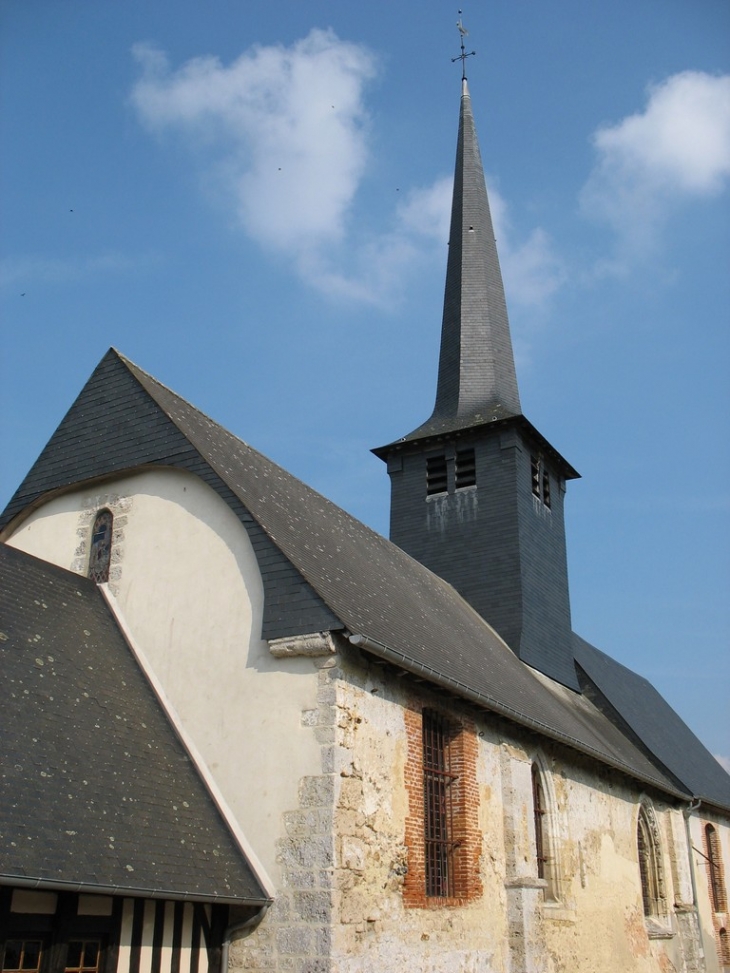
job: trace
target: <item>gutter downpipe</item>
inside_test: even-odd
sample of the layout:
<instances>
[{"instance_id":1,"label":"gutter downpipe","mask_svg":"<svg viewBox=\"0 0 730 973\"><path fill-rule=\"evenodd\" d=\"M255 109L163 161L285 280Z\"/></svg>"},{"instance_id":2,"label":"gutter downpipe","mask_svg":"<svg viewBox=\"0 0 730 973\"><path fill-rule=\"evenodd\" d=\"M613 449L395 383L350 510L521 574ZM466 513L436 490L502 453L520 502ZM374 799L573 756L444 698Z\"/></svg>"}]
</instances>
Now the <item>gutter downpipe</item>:
<instances>
[{"instance_id":1,"label":"gutter downpipe","mask_svg":"<svg viewBox=\"0 0 730 973\"><path fill-rule=\"evenodd\" d=\"M238 934L246 932L249 934L253 932L257 926L261 923L272 903L268 902L261 906L254 915L247 919L242 921L229 924L225 930L221 947L221 954L220 973L227 973L229 957L230 946L233 939Z\"/></svg>"},{"instance_id":2,"label":"gutter downpipe","mask_svg":"<svg viewBox=\"0 0 730 973\"><path fill-rule=\"evenodd\" d=\"M692 839L690 827L690 817L693 812L698 810L702 803L702 799L698 798L695 802L691 802L682 810L685 826L688 855L693 902L692 903L697 925L699 956L703 966L706 970L704 944L699 913L697 887L695 873L695 868Z\"/></svg>"}]
</instances>

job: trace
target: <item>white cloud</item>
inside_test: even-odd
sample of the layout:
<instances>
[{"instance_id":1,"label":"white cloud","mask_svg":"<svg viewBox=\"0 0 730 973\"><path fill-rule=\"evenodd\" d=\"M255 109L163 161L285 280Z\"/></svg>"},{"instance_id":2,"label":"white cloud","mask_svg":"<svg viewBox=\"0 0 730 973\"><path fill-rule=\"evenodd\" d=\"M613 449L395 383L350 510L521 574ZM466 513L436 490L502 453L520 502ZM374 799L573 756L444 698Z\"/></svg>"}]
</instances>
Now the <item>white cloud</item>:
<instances>
[{"instance_id":1,"label":"white cloud","mask_svg":"<svg viewBox=\"0 0 730 973\"><path fill-rule=\"evenodd\" d=\"M391 229L369 239L353 252L351 269L347 274L335 270L319 256L310 254L303 263L310 275L322 289L332 294L384 306L397 298L408 276L413 277L420 267L438 255L445 271L453 179L449 177L441 177L429 186L416 188L406 192L396 208Z\"/></svg>"},{"instance_id":2,"label":"white cloud","mask_svg":"<svg viewBox=\"0 0 730 973\"><path fill-rule=\"evenodd\" d=\"M451 201L453 190L453 179L449 177L441 177L428 187L410 191L398 207L396 217L402 233L407 234L413 233L436 240L443 246L449 239Z\"/></svg>"},{"instance_id":3,"label":"white cloud","mask_svg":"<svg viewBox=\"0 0 730 973\"><path fill-rule=\"evenodd\" d=\"M207 179L214 179L233 200L241 227L261 246L288 256L306 283L334 297L383 305L397 301L405 282L437 252L445 257L452 180L439 178L431 186L407 191L394 211L391 228L362 239L347 220L364 177L369 156L367 114L364 98L367 83L375 74L375 58L366 48L340 40L332 31L312 30L308 36L290 46L253 47L227 67L214 57L196 58L173 72L164 54L144 44L133 49L143 74L132 91L132 101L144 123L154 131L181 131L201 150Z\"/></svg>"},{"instance_id":4,"label":"white cloud","mask_svg":"<svg viewBox=\"0 0 730 973\"><path fill-rule=\"evenodd\" d=\"M215 154L215 162L208 161L233 196L240 221L252 238L262 245L301 258L343 237L348 210L363 175L367 159L367 117L363 97L366 82L375 75L375 58L365 48L339 40L332 31L312 30L307 37L290 46L252 47L228 67L213 57L196 58L172 72L164 54L143 44L133 50L143 69L142 77L133 88L132 100L143 120L152 130L178 129Z\"/></svg>"},{"instance_id":5,"label":"white cloud","mask_svg":"<svg viewBox=\"0 0 730 973\"><path fill-rule=\"evenodd\" d=\"M314 30L291 46L253 47L227 67L214 57L199 57L172 71L165 54L144 44L133 49L142 69L142 76L133 89L132 101L144 123L155 132L180 131L199 152L207 180L213 179L232 200L242 228L261 246L289 257L304 281L331 296L386 306L398 300L408 282L437 258L444 268L449 229L452 178L442 176L430 185L403 192L389 228L364 240L348 219L364 179L369 158L369 130L365 99L366 86L375 74L375 57L363 47L340 40L332 31ZM562 280L562 270L543 231L536 230L523 246L509 246L504 204L495 196L501 228L500 252L513 301L536 304L553 292Z\"/></svg>"},{"instance_id":6,"label":"white cloud","mask_svg":"<svg viewBox=\"0 0 730 973\"><path fill-rule=\"evenodd\" d=\"M684 200L691 197L709 197L723 192L730 178L730 75L717 76L695 71L685 71L649 88L645 111L627 117L618 123L599 128L592 138L598 161L581 194L581 205L584 213L611 226L617 234L620 254L635 256L652 249L665 219Z\"/></svg>"},{"instance_id":7,"label":"white cloud","mask_svg":"<svg viewBox=\"0 0 730 973\"><path fill-rule=\"evenodd\" d=\"M539 307L562 286L567 276L562 258L558 255L548 234L541 228L534 228L524 242L517 244L514 240L507 206L502 196L492 188L488 195L508 303L532 307Z\"/></svg>"}]
</instances>

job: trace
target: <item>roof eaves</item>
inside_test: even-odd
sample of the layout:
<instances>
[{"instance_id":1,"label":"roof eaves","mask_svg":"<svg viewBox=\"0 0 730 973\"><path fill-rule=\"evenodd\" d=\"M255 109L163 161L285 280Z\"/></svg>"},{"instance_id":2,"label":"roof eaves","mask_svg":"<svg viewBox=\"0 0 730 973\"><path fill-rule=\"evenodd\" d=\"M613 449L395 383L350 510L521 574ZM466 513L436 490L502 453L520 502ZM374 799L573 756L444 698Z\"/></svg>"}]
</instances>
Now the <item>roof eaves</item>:
<instances>
[{"instance_id":1,"label":"roof eaves","mask_svg":"<svg viewBox=\"0 0 730 973\"><path fill-rule=\"evenodd\" d=\"M154 888L141 888L133 886L109 886L80 882L70 882L0 873L0 885L51 891L87 893L110 896L121 896L196 902L230 904L248 904L259 907L269 904L274 899L261 897L222 895L215 893L192 893L174 889Z\"/></svg>"},{"instance_id":2,"label":"roof eaves","mask_svg":"<svg viewBox=\"0 0 730 973\"><path fill-rule=\"evenodd\" d=\"M580 478L580 474L550 443L523 414L503 416L482 421L471 421L463 423L446 423L442 429L436 427L430 428L430 421L413 433L383 446L371 449L372 453L385 462L391 453L401 451L416 443L420 449L462 436L480 432L507 429L514 425L518 427L532 439L540 449L549 454L556 466L567 480Z\"/></svg>"},{"instance_id":3,"label":"roof eaves","mask_svg":"<svg viewBox=\"0 0 730 973\"><path fill-rule=\"evenodd\" d=\"M458 681L441 672L362 634L352 634L348 637L352 644L431 682L489 711L502 716L517 724L536 731L581 753L590 756L632 778L684 801L691 801L691 795L672 786L665 781L642 774L625 764L571 736L561 733L552 727Z\"/></svg>"}]
</instances>

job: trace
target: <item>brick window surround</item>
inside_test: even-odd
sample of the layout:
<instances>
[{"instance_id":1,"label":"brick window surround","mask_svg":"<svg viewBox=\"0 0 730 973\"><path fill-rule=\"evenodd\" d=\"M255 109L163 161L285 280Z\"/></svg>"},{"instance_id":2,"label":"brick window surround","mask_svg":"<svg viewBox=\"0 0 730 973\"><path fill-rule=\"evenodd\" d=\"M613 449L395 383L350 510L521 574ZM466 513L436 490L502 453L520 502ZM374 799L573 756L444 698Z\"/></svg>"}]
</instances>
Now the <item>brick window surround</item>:
<instances>
[{"instance_id":1,"label":"brick window surround","mask_svg":"<svg viewBox=\"0 0 730 973\"><path fill-rule=\"evenodd\" d=\"M705 855L709 889L712 906L715 913L727 913L727 899L723 865L718 834L713 824L707 824L704 829L705 847Z\"/></svg>"},{"instance_id":2,"label":"brick window surround","mask_svg":"<svg viewBox=\"0 0 730 973\"><path fill-rule=\"evenodd\" d=\"M406 708L405 718L408 747L405 776L409 807L404 838L408 853L408 870L404 880L403 899L407 908L435 908L460 905L482 896L482 888L479 867L482 837L478 825L478 789L476 779L478 742L474 726L429 709ZM433 836L426 833L433 828L433 815L429 826L427 803L435 801L433 786L433 754L424 754L424 720L428 739L432 738L429 727L438 726L448 751L446 755L450 806L446 838L449 846L448 881L442 881L436 872L443 866L438 851L434 851Z\"/></svg>"}]
</instances>

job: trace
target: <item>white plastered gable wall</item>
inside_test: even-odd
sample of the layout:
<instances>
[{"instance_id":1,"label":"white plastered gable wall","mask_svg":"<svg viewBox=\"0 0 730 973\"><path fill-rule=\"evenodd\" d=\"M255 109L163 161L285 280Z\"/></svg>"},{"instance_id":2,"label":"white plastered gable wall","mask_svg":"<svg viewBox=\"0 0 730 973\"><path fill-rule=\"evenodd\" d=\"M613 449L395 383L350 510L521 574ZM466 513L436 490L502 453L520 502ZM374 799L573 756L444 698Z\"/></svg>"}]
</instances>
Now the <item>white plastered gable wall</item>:
<instances>
[{"instance_id":1,"label":"white plastered gable wall","mask_svg":"<svg viewBox=\"0 0 730 973\"><path fill-rule=\"evenodd\" d=\"M275 849L284 812L298 806L299 778L321 773L320 746L302 722L302 714L317 708L318 669L309 658L275 659L261 635L264 592L261 574L247 533L233 512L213 490L192 474L170 469L156 469L116 478L55 496L33 511L6 541L12 546L85 576L91 532L96 513L105 506L115 515L109 588L125 622L252 847L273 882L281 884Z\"/></svg>"}]
</instances>

